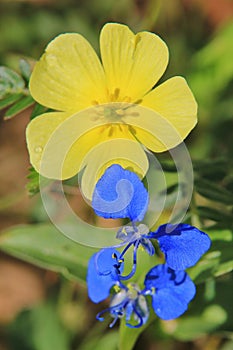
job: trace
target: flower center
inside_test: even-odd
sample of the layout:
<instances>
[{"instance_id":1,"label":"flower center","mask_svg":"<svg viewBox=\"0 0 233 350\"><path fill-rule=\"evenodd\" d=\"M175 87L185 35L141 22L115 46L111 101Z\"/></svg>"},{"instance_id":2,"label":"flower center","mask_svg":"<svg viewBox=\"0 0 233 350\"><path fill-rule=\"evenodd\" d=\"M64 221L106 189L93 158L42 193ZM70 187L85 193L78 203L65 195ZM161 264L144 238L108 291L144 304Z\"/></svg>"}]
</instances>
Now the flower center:
<instances>
[{"instance_id":1,"label":"flower center","mask_svg":"<svg viewBox=\"0 0 233 350\"><path fill-rule=\"evenodd\" d=\"M94 121L98 120L109 123L109 124L120 123L125 124L123 120L122 119L127 116L135 116L136 118L140 114L134 111L135 104L123 102L110 102L112 103L100 104L96 104L93 110L92 111L93 115L93 119Z\"/></svg>"},{"instance_id":2,"label":"flower center","mask_svg":"<svg viewBox=\"0 0 233 350\"><path fill-rule=\"evenodd\" d=\"M127 292L127 296L128 296L130 300L136 300L138 298L138 294L140 291L139 286L138 288L137 284L133 283L128 283L127 286L128 290Z\"/></svg>"},{"instance_id":3,"label":"flower center","mask_svg":"<svg viewBox=\"0 0 233 350\"><path fill-rule=\"evenodd\" d=\"M128 226L128 225L121 227L119 231L117 233L116 238L121 239L121 240L126 242L127 243L133 243L137 240L141 239L145 235L147 235L150 231L148 227L144 224L140 224L137 226Z\"/></svg>"},{"instance_id":4,"label":"flower center","mask_svg":"<svg viewBox=\"0 0 233 350\"><path fill-rule=\"evenodd\" d=\"M133 116L137 116L140 114L131 109L136 105L140 104L143 100L141 99L137 101L132 101L132 98L126 95L121 95L121 89L116 87L113 93L107 92L107 103L99 103L99 101L95 100L92 101L92 105L95 106L95 120L102 120L106 121L110 123L117 123L122 122L123 117L128 115Z\"/></svg>"}]
</instances>

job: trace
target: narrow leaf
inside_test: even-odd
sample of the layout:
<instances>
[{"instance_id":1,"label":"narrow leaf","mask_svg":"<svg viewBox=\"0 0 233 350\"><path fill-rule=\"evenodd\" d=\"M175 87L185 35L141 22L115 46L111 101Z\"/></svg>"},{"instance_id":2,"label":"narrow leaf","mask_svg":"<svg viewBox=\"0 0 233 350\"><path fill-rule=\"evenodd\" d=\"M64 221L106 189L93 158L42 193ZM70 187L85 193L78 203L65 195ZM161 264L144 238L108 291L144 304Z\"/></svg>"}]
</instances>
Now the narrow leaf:
<instances>
[{"instance_id":1,"label":"narrow leaf","mask_svg":"<svg viewBox=\"0 0 233 350\"><path fill-rule=\"evenodd\" d=\"M1 100L0 101L0 110L1 110L11 105L15 102L19 100L19 99L23 97L23 94L19 94L21 93L17 94L12 94L8 95Z\"/></svg>"},{"instance_id":2,"label":"narrow leaf","mask_svg":"<svg viewBox=\"0 0 233 350\"><path fill-rule=\"evenodd\" d=\"M231 166L228 159L218 158L220 159L218 159L202 160L204 159L193 161L193 167L195 172L200 176L211 179L211 180L215 179L220 180L227 174L228 170Z\"/></svg>"},{"instance_id":3,"label":"narrow leaf","mask_svg":"<svg viewBox=\"0 0 233 350\"><path fill-rule=\"evenodd\" d=\"M0 66L0 98L2 98L10 93L20 93L24 89L25 85L24 81L21 76L14 71L6 67L2 66Z\"/></svg>"},{"instance_id":4,"label":"narrow leaf","mask_svg":"<svg viewBox=\"0 0 233 350\"><path fill-rule=\"evenodd\" d=\"M31 74L31 67L28 61L24 59L20 59L19 64L19 68L22 75L24 79L28 82Z\"/></svg>"},{"instance_id":5,"label":"narrow leaf","mask_svg":"<svg viewBox=\"0 0 233 350\"><path fill-rule=\"evenodd\" d=\"M193 267L189 269L189 273L192 279L194 279L195 283L201 283L211 278L225 274L232 271L233 267L232 246L233 242L232 238L233 236L231 231L227 230L211 231L205 230L208 234L212 240L212 245L210 249L206 255Z\"/></svg>"},{"instance_id":6,"label":"narrow leaf","mask_svg":"<svg viewBox=\"0 0 233 350\"><path fill-rule=\"evenodd\" d=\"M205 197L214 201L220 202L223 203L227 205L233 205L233 193L214 183L207 180L201 179L197 179L195 182L195 188L198 193Z\"/></svg>"},{"instance_id":7,"label":"narrow leaf","mask_svg":"<svg viewBox=\"0 0 233 350\"><path fill-rule=\"evenodd\" d=\"M28 183L26 184L26 188L28 192L29 195L32 196L40 192L40 189L47 185L48 184L50 180L46 178L41 176L32 166L29 170L29 173L27 177L28 179Z\"/></svg>"},{"instance_id":8,"label":"narrow leaf","mask_svg":"<svg viewBox=\"0 0 233 350\"><path fill-rule=\"evenodd\" d=\"M9 108L5 114L4 119L9 119L13 117L27 108L33 104L34 102L33 98L30 96L25 96L11 107Z\"/></svg>"},{"instance_id":9,"label":"narrow leaf","mask_svg":"<svg viewBox=\"0 0 233 350\"><path fill-rule=\"evenodd\" d=\"M160 163L162 167L163 171L168 172L175 172L176 174L177 170L176 164L174 164L174 162L165 161L161 161Z\"/></svg>"},{"instance_id":10,"label":"narrow leaf","mask_svg":"<svg viewBox=\"0 0 233 350\"><path fill-rule=\"evenodd\" d=\"M224 212L216 209L202 206L198 206L196 209L198 215L203 218L212 220L217 222L221 222L228 226L231 225L232 225L232 214L226 210Z\"/></svg>"},{"instance_id":11,"label":"narrow leaf","mask_svg":"<svg viewBox=\"0 0 233 350\"><path fill-rule=\"evenodd\" d=\"M49 109L45 107L37 103L36 103L31 115L30 119L34 119L34 118L48 110Z\"/></svg>"}]
</instances>

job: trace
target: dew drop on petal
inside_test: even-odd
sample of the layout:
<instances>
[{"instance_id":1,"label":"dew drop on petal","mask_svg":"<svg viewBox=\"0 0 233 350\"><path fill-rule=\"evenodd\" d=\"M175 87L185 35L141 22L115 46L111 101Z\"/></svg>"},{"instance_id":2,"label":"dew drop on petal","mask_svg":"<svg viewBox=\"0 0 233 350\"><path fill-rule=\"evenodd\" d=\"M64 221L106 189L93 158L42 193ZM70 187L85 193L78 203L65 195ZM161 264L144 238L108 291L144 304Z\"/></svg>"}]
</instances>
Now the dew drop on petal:
<instances>
[{"instance_id":1,"label":"dew drop on petal","mask_svg":"<svg viewBox=\"0 0 233 350\"><path fill-rule=\"evenodd\" d=\"M44 148L40 146L36 146L34 149L35 152L37 153L41 153L43 149Z\"/></svg>"}]
</instances>

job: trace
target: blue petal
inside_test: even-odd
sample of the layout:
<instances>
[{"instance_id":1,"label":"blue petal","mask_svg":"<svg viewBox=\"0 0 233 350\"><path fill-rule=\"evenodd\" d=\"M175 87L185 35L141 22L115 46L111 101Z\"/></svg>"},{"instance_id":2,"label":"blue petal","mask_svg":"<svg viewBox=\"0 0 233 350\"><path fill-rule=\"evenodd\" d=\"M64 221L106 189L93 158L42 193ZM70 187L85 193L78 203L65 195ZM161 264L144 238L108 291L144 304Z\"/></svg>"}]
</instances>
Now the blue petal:
<instances>
[{"instance_id":1,"label":"blue petal","mask_svg":"<svg viewBox=\"0 0 233 350\"><path fill-rule=\"evenodd\" d=\"M119 164L114 164L107 169L104 174L97 183L93 194L92 203L93 209L95 210L96 214L105 218L129 218L133 221L140 221L143 219L148 206L149 197L148 193L143 184L135 173L124 169Z\"/></svg>"},{"instance_id":2,"label":"blue petal","mask_svg":"<svg viewBox=\"0 0 233 350\"><path fill-rule=\"evenodd\" d=\"M99 252L93 255L89 261L87 277L88 294L90 299L94 302L97 303L103 300L108 297L110 289L114 285L119 281L117 269L113 266L117 263L115 257L119 258L120 254L119 252L112 248L106 248L108 249L103 249ZM121 273L123 269L123 263L118 271Z\"/></svg>"},{"instance_id":3,"label":"blue petal","mask_svg":"<svg viewBox=\"0 0 233 350\"><path fill-rule=\"evenodd\" d=\"M175 270L183 270L196 264L201 257L210 247L211 241L208 235L194 227L187 224L179 224L177 225L167 224L159 227L157 231L151 234L151 237L155 238L158 240L161 250L165 255L166 262L168 266Z\"/></svg>"},{"instance_id":4,"label":"blue petal","mask_svg":"<svg viewBox=\"0 0 233 350\"><path fill-rule=\"evenodd\" d=\"M186 311L188 307L188 303L192 300L195 295L196 291L195 285L187 274L183 271L175 271L171 269L165 264L163 265L158 265L151 269L146 276L145 281L145 285L147 289L155 288L155 292L152 296L152 305L155 312L161 319L168 320L174 319L180 316Z\"/></svg>"}]
</instances>

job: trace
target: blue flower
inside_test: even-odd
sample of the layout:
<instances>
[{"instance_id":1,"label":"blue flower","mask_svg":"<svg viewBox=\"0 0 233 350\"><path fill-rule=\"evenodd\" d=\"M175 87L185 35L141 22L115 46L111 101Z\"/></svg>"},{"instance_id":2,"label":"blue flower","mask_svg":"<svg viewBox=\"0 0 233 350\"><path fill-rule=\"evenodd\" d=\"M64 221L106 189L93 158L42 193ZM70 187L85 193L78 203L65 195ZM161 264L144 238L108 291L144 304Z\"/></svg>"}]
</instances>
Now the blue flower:
<instances>
[{"instance_id":1,"label":"blue flower","mask_svg":"<svg viewBox=\"0 0 233 350\"><path fill-rule=\"evenodd\" d=\"M92 206L96 213L96 214L105 218L128 218L133 221L140 221L143 219L148 206L149 196L143 184L135 173L124 169L119 164L114 164L107 169L104 174L97 183L93 195L92 202Z\"/></svg>"},{"instance_id":2,"label":"blue flower","mask_svg":"<svg viewBox=\"0 0 233 350\"><path fill-rule=\"evenodd\" d=\"M88 293L91 300L97 303L112 295L109 307L98 314L96 319L103 321L103 314L109 312L113 318L110 327L114 325L119 318L125 318L127 327L139 328L147 322L149 315L148 298L151 297L153 310L161 319L168 320L176 318L183 314L187 309L196 292L195 285L184 270L196 264L203 254L209 249L211 242L208 235L194 227L184 223L162 225L152 233L145 224L141 223L147 210L149 199L148 192L136 174L124 169L119 165L111 165L97 183L93 196L92 204L96 214L105 218L129 218L131 223L120 228L115 236L124 243L110 248L105 248L93 255L89 262L87 278ZM144 282L145 289L141 290L136 284L128 281L134 275L137 265L137 251L139 246L143 247L150 256L156 253L151 240L157 240L161 251L165 257L165 263L154 267L146 274ZM133 263L131 271L128 275L123 275L124 265L124 256L133 245ZM121 253L115 249L120 247L125 246ZM127 286L122 282L128 282Z\"/></svg>"},{"instance_id":3,"label":"blue flower","mask_svg":"<svg viewBox=\"0 0 233 350\"><path fill-rule=\"evenodd\" d=\"M103 261L95 263L96 253L91 259L88 270L88 290L90 299L95 302L99 302L108 297L110 290L113 285L117 285L116 292L112 298L109 307L98 314L96 319L103 321L102 315L107 312L114 318L109 327L113 327L118 319L125 317L127 327L136 328L140 327L147 322L149 315L149 310L147 297L152 296L152 306L155 312L161 319L168 320L176 318L183 314L187 310L189 302L193 299L196 290L194 284L185 271L174 271L165 264L153 267L146 275L144 283L145 287L142 291L135 283L129 283L125 286L120 281L121 270L116 265L114 260L116 252L113 252L114 256L111 259L110 250L105 249L101 251Z\"/></svg>"},{"instance_id":4,"label":"blue flower","mask_svg":"<svg viewBox=\"0 0 233 350\"><path fill-rule=\"evenodd\" d=\"M119 165L111 165L97 183L92 202L94 210L97 214L106 218L129 218L133 221L131 225L124 226L117 232L117 238L121 239L127 245L121 255L121 260L131 245L134 245L133 262L132 272L126 278L131 277L136 269L137 257L137 250L140 245L152 256L155 252L154 247L150 240L155 238L158 242L161 250L165 255L167 265L174 270L183 270L196 264L201 257L210 247L211 241L208 235L194 227L187 224L166 224L161 226L154 232L150 232L149 228L143 224L136 225L135 221L140 221L144 216L148 205L149 197L147 191L138 177L133 173L124 169Z\"/></svg>"},{"instance_id":5,"label":"blue flower","mask_svg":"<svg viewBox=\"0 0 233 350\"><path fill-rule=\"evenodd\" d=\"M106 309L100 312L96 317L98 320L102 321L105 319L101 316L108 311L114 319L109 326L110 328L114 326L117 320L125 317L126 322L126 326L133 328L138 328L147 322L149 315L149 309L147 301L145 296L141 292L137 285L130 282L127 286L125 286L117 293L112 297L109 308Z\"/></svg>"}]
</instances>

